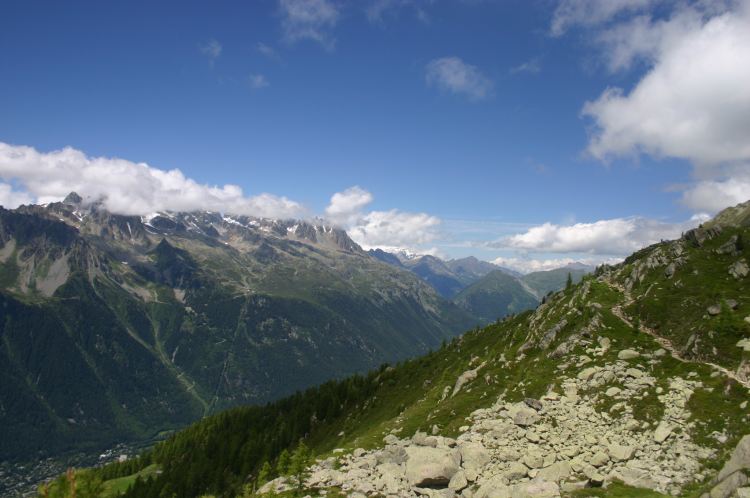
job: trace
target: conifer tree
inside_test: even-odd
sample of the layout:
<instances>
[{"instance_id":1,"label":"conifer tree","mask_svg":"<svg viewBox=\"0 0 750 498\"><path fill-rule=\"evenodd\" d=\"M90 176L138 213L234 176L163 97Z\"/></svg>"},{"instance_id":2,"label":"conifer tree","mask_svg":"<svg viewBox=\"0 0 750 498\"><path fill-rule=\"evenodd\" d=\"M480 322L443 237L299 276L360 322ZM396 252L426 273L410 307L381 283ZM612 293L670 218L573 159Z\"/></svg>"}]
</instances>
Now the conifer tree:
<instances>
[{"instance_id":1,"label":"conifer tree","mask_svg":"<svg viewBox=\"0 0 750 498\"><path fill-rule=\"evenodd\" d=\"M271 479L272 469L270 464L267 460L261 467L257 479L257 486L261 486L267 482Z\"/></svg>"},{"instance_id":2,"label":"conifer tree","mask_svg":"<svg viewBox=\"0 0 750 498\"><path fill-rule=\"evenodd\" d=\"M571 288L573 284L572 277L571 273L569 271L567 275L566 286L566 290Z\"/></svg>"},{"instance_id":3,"label":"conifer tree","mask_svg":"<svg viewBox=\"0 0 750 498\"><path fill-rule=\"evenodd\" d=\"M288 450L284 449L279 456L277 463L276 469L278 475L287 475L290 469L291 457Z\"/></svg>"},{"instance_id":4,"label":"conifer tree","mask_svg":"<svg viewBox=\"0 0 750 498\"><path fill-rule=\"evenodd\" d=\"M290 468L290 473L294 476L297 487L297 491L301 494L304 489L304 484L306 479L309 475L309 466L311 458L311 453L308 447L301 440L291 457Z\"/></svg>"}]
</instances>

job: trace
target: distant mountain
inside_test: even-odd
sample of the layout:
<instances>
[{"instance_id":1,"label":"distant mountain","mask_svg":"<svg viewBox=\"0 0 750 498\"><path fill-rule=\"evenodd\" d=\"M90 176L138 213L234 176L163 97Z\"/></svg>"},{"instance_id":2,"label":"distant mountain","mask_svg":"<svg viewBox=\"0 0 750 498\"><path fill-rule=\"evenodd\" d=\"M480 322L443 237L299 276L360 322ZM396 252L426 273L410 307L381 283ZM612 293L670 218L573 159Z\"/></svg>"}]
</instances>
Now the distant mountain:
<instances>
[{"instance_id":1,"label":"distant mountain","mask_svg":"<svg viewBox=\"0 0 750 498\"><path fill-rule=\"evenodd\" d=\"M467 285L459 278L448 266L442 259L429 255L425 255L418 258L402 261L402 265L417 275L423 280L433 287L440 295L449 300Z\"/></svg>"},{"instance_id":2,"label":"distant mountain","mask_svg":"<svg viewBox=\"0 0 750 498\"><path fill-rule=\"evenodd\" d=\"M492 263L480 260L472 256L464 258L445 261L432 255L421 255L403 252L395 254L378 249L367 251L373 257L389 264L410 270L430 285L442 296L447 299L451 299L462 290L493 271L499 270L520 278L521 274L509 269L497 266Z\"/></svg>"},{"instance_id":3,"label":"distant mountain","mask_svg":"<svg viewBox=\"0 0 750 498\"><path fill-rule=\"evenodd\" d=\"M519 279L500 270L494 270L460 292L453 300L455 304L476 318L483 324L487 324L508 315L535 308L539 302L537 297L527 289Z\"/></svg>"},{"instance_id":4,"label":"distant mountain","mask_svg":"<svg viewBox=\"0 0 750 498\"><path fill-rule=\"evenodd\" d=\"M516 276L520 276L520 274L510 269L504 268L489 262L480 260L472 256L459 259L453 259L446 262L446 266L460 279L464 282L472 283L483 277L489 273L498 269L506 273Z\"/></svg>"},{"instance_id":5,"label":"distant mountain","mask_svg":"<svg viewBox=\"0 0 750 498\"><path fill-rule=\"evenodd\" d=\"M521 279L535 295L540 299L550 292L558 291L564 287L567 280L568 274L570 274L574 284L582 280L583 276L593 271L591 268L579 263L574 263L562 268L552 270L533 272L522 276Z\"/></svg>"},{"instance_id":6,"label":"distant mountain","mask_svg":"<svg viewBox=\"0 0 750 498\"><path fill-rule=\"evenodd\" d=\"M272 220L207 212L153 214L147 217L116 215L95 205L86 205L73 193L64 202L0 211L0 404L0 460L41 457L69 450L93 450L115 443L149 438L163 430L178 428L209 413L238 404L263 403L325 381L425 352L468 328L475 321L409 271L371 258L341 230L308 222Z\"/></svg>"},{"instance_id":7,"label":"distant mountain","mask_svg":"<svg viewBox=\"0 0 750 498\"><path fill-rule=\"evenodd\" d=\"M379 249L372 249L368 251L371 256L381 261L392 265L398 267L403 267L401 260L398 256L389 252L384 251L378 248Z\"/></svg>"}]
</instances>

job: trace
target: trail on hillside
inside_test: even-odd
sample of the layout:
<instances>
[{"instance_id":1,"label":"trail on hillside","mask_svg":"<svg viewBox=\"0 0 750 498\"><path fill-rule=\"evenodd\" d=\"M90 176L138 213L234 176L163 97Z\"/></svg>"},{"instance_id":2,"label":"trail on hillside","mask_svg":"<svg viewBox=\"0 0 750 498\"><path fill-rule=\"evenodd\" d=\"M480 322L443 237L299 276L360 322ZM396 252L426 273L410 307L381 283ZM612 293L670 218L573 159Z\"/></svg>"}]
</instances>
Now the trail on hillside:
<instances>
[{"instance_id":1,"label":"trail on hillside","mask_svg":"<svg viewBox=\"0 0 750 498\"><path fill-rule=\"evenodd\" d=\"M638 327L639 331L652 337L663 348L669 352L672 357L679 361L684 363L701 364L707 365L721 372L726 376L750 390L750 382L740 378L733 372L719 365L706 361L684 358L668 339L658 334L652 329L640 323ZM605 283L612 289L622 294L625 299L621 304L616 305L611 308L613 314L629 327L633 327L632 321L624 314L623 308L634 303L635 301L630 292L621 285L608 279Z\"/></svg>"}]
</instances>

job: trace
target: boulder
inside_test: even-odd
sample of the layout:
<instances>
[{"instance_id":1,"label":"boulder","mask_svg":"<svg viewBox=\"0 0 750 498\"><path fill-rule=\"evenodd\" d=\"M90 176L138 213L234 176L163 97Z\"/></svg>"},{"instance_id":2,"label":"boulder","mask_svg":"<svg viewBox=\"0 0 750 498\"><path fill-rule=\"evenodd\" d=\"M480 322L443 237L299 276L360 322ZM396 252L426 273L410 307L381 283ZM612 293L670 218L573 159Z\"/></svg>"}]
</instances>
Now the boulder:
<instances>
[{"instance_id":1,"label":"boulder","mask_svg":"<svg viewBox=\"0 0 750 498\"><path fill-rule=\"evenodd\" d=\"M520 462L513 462L506 471L504 475L508 480L513 481L524 478L527 474L529 469L525 465Z\"/></svg>"},{"instance_id":2,"label":"boulder","mask_svg":"<svg viewBox=\"0 0 750 498\"><path fill-rule=\"evenodd\" d=\"M451 490L455 492L459 492L467 487L469 483L463 470L459 470L459 471L455 473L449 482L448 487Z\"/></svg>"},{"instance_id":3,"label":"boulder","mask_svg":"<svg viewBox=\"0 0 750 498\"><path fill-rule=\"evenodd\" d=\"M677 268L676 264L673 262L666 267L664 273L667 278L671 278L673 277L675 273Z\"/></svg>"},{"instance_id":4,"label":"boulder","mask_svg":"<svg viewBox=\"0 0 750 498\"><path fill-rule=\"evenodd\" d=\"M530 451L523 456L522 462L528 467L534 469L542 468L544 464L544 457L540 452L536 451Z\"/></svg>"},{"instance_id":5,"label":"boulder","mask_svg":"<svg viewBox=\"0 0 750 498\"><path fill-rule=\"evenodd\" d=\"M627 360L634 359L640 357L640 353L634 350L630 349L626 349L621 351L618 353L618 359L623 360Z\"/></svg>"},{"instance_id":6,"label":"boulder","mask_svg":"<svg viewBox=\"0 0 750 498\"><path fill-rule=\"evenodd\" d=\"M716 249L716 254L727 254L735 256L739 254L738 247L737 248L738 236L734 234L729 240Z\"/></svg>"},{"instance_id":7,"label":"boulder","mask_svg":"<svg viewBox=\"0 0 750 498\"><path fill-rule=\"evenodd\" d=\"M613 397L617 395L622 391L620 388L616 387L609 387L605 393L608 397Z\"/></svg>"},{"instance_id":8,"label":"boulder","mask_svg":"<svg viewBox=\"0 0 750 498\"><path fill-rule=\"evenodd\" d=\"M476 443L467 443L469 444L464 444L459 447L463 468L467 470L479 473L490 460L490 456L489 452L482 444Z\"/></svg>"},{"instance_id":9,"label":"boulder","mask_svg":"<svg viewBox=\"0 0 750 498\"><path fill-rule=\"evenodd\" d=\"M517 484L513 486L510 491L513 498L555 498L560 497L560 489L557 483L536 479L531 481Z\"/></svg>"},{"instance_id":10,"label":"boulder","mask_svg":"<svg viewBox=\"0 0 750 498\"><path fill-rule=\"evenodd\" d=\"M598 367L590 367L585 369L578 373L577 378L580 380L584 381L588 381L599 369Z\"/></svg>"},{"instance_id":11,"label":"boulder","mask_svg":"<svg viewBox=\"0 0 750 498\"><path fill-rule=\"evenodd\" d=\"M458 450L416 446L406 447L407 458L406 463L406 479L412 486L425 487L446 487L454 475L458 472L461 461L461 455Z\"/></svg>"},{"instance_id":12,"label":"boulder","mask_svg":"<svg viewBox=\"0 0 750 498\"><path fill-rule=\"evenodd\" d=\"M423 432L417 431L412 438L412 442L417 445L422 446L437 447L438 443L438 439L433 436L429 436Z\"/></svg>"},{"instance_id":13,"label":"boulder","mask_svg":"<svg viewBox=\"0 0 750 498\"><path fill-rule=\"evenodd\" d=\"M625 371L625 375L629 377L635 378L637 379L642 377L646 374L643 371L636 368L629 368Z\"/></svg>"},{"instance_id":14,"label":"boulder","mask_svg":"<svg viewBox=\"0 0 750 498\"><path fill-rule=\"evenodd\" d=\"M715 316L721 313L721 306L719 305L712 305L707 308L707 313L711 316Z\"/></svg>"},{"instance_id":15,"label":"boulder","mask_svg":"<svg viewBox=\"0 0 750 498\"><path fill-rule=\"evenodd\" d=\"M609 460L609 456L605 453L601 451L597 451L589 460L590 464L595 467L600 467L606 464Z\"/></svg>"},{"instance_id":16,"label":"boulder","mask_svg":"<svg viewBox=\"0 0 750 498\"><path fill-rule=\"evenodd\" d=\"M708 498L729 498L737 495L735 492L737 489L747 485L750 480L743 472L736 472L731 474L714 486L708 494Z\"/></svg>"},{"instance_id":17,"label":"boulder","mask_svg":"<svg viewBox=\"0 0 750 498\"><path fill-rule=\"evenodd\" d=\"M729 267L729 274L736 279L745 278L750 272L750 268L744 259L740 259L734 263Z\"/></svg>"},{"instance_id":18,"label":"boulder","mask_svg":"<svg viewBox=\"0 0 750 498\"><path fill-rule=\"evenodd\" d=\"M524 403L529 407L537 411L541 411L543 406L542 407L542 403L538 400L533 398L526 398L525 400L524 398Z\"/></svg>"},{"instance_id":19,"label":"boulder","mask_svg":"<svg viewBox=\"0 0 750 498\"><path fill-rule=\"evenodd\" d=\"M652 478L650 473L646 470L638 468L626 467L619 467L612 471L608 477L610 480L615 479L622 481L626 485L633 487L640 488L655 489L658 485Z\"/></svg>"},{"instance_id":20,"label":"boulder","mask_svg":"<svg viewBox=\"0 0 750 498\"><path fill-rule=\"evenodd\" d=\"M667 422L661 421L655 430L653 438L656 443L662 443L669 437L672 432L672 428Z\"/></svg>"},{"instance_id":21,"label":"boulder","mask_svg":"<svg viewBox=\"0 0 750 498\"><path fill-rule=\"evenodd\" d=\"M515 498L511 493L511 488L507 486L502 477L503 476L496 475L483 482L473 496L473 498Z\"/></svg>"},{"instance_id":22,"label":"boulder","mask_svg":"<svg viewBox=\"0 0 750 498\"><path fill-rule=\"evenodd\" d=\"M537 475L537 478L550 482L558 482L565 479L570 475L572 470L569 461L559 461L545 468L541 469Z\"/></svg>"},{"instance_id":23,"label":"boulder","mask_svg":"<svg viewBox=\"0 0 750 498\"><path fill-rule=\"evenodd\" d=\"M733 451L729 459L719 473L716 480L720 481L723 480L731 474L743 469L750 469L750 435L745 435L740 441Z\"/></svg>"},{"instance_id":24,"label":"boulder","mask_svg":"<svg viewBox=\"0 0 750 498\"><path fill-rule=\"evenodd\" d=\"M512 419L514 423L519 426L526 427L533 425L538 421L539 417L536 411L525 406L522 406L517 408L513 414Z\"/></svg>"},{"instance_id":25,"label":"boulder","mask_svg":"<svg viewBox=\"0 0 750 498\"><path fill-rule=\"evenodd\" d=\"M617 462L626 461L631 459L635 451L635 447L621 445L612 443L608 447L608 451L611 459Z\"/></svg>"}]
</instances>

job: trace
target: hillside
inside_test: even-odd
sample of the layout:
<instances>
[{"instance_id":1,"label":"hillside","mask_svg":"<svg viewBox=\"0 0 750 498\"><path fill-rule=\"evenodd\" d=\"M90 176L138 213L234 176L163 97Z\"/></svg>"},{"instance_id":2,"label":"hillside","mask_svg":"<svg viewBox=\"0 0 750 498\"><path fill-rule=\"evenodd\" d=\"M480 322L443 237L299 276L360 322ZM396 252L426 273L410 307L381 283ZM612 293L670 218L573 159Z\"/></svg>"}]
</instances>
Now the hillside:
<instances>
[{"instance_id":1,"label":"hillside","mask_svg":"<svg viewBox=\"0 0 750 498\"><path fill-rule=\"evenodd\" d=\"M428 355L343 381L330 383L266 407L240 408L210 417L161 444L141 459L96 471L91 475L135 484L124 496L237 496L246 485L247 493L276 491L287 495L296 478L287 475L265 482L289 471L281 452L303 440L317 458L304 482L308 493L335 495L458 496L478 498L529 496L704 496L742 496L750 468L747 406L750 399L750 281L748 265L750 228L716 224L687 232L683 238L645 248L618 265L600 268L580 283L552 295L536 309L461 336ZM161 474L136 479L140 469L160 468Z\"/></svg>"},{"instance_id":2,"label":"hillside","mask_svg":"<svg viewBox=\"0 0 750 498\"><path fill-rule=\"evenodd\" d=\"M520 280L500 270L494 270L460 292L453 300L455 304L477 318L481 324L487 324L508 315L535 308L539 302L535 294L530 293Z\"/></svg>"},{"instance_id":3,"label":"hillside","mask_svg":"<svg viewBox=\"0 0 750 498\"><path fill-rule=\"evenodd\" d=\"M37 459L73 450L91 452L116 443L147 439L236 404L264 403L305 388L434 349L474 322L410 272L373 260L340 230L305 222L236 217L207 212L155 214L145 218L110 214L96 205L84 205L74 193L62 203L0 211L0 377L0 460Z\"/></svg>"}]
</instances>

